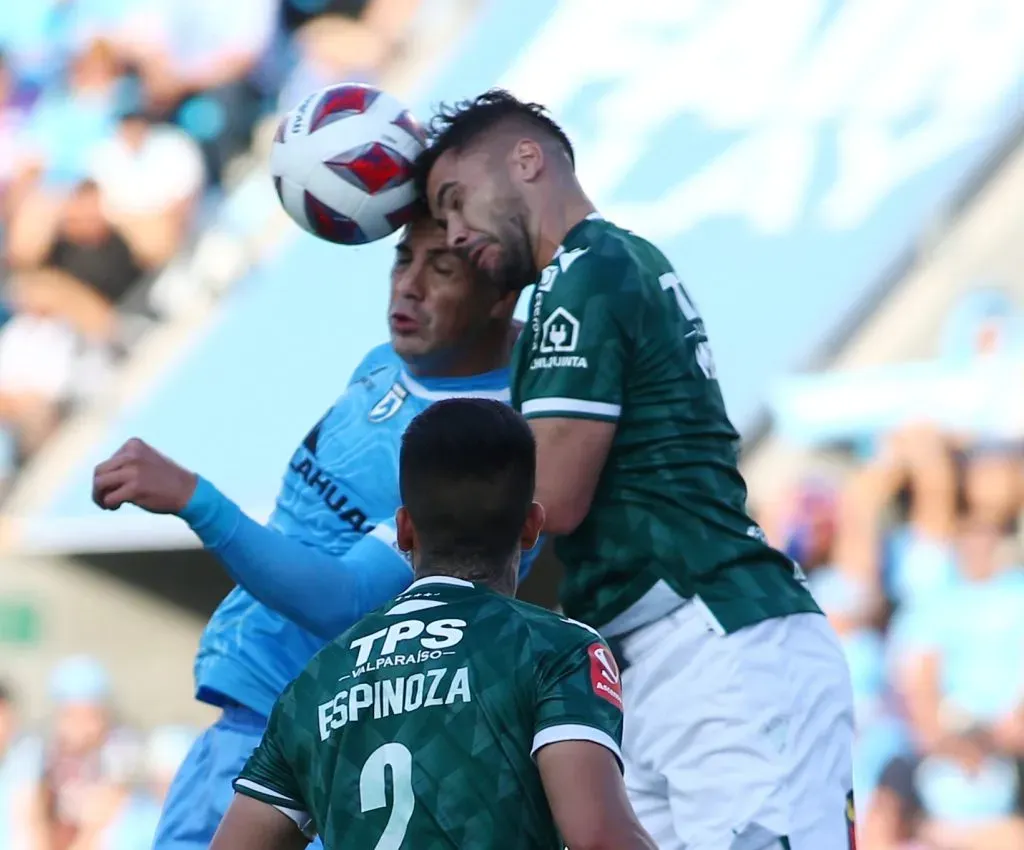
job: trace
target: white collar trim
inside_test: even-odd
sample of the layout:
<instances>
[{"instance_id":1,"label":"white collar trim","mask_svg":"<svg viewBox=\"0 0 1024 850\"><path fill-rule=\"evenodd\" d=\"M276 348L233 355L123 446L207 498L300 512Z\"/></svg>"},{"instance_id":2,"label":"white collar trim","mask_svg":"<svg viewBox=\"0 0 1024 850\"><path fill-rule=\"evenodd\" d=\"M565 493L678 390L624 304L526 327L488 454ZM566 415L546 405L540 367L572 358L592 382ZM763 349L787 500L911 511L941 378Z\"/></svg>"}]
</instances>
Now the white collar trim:
<instances>
[{"instance_id":1,"label":"white collar trim","mask_svg":"<svg viewBox=\"0 0 1024 850\"><path fill-rule=\"evenodd\" d=\"M451 390L447 391L431 390L421 384L404 370L401 371L401 381L412 395L431 401L439 401L452 398L475 398L490 399L505 402L509 402L511 398L508 387L500 389L487 389Z\"/></svg>"},{"instance_id":2,"label":"white collar trim","mask_svg":"<svg viewBox=\"0 0 1024 850\"><path fill-rule=\"evenodd\" d=\"M404 593L408 593L410 591L429 584L441 584L472 588L476 586L472 582L449 576L427 576L413 582Z\"/></svg>"}]
</instances>

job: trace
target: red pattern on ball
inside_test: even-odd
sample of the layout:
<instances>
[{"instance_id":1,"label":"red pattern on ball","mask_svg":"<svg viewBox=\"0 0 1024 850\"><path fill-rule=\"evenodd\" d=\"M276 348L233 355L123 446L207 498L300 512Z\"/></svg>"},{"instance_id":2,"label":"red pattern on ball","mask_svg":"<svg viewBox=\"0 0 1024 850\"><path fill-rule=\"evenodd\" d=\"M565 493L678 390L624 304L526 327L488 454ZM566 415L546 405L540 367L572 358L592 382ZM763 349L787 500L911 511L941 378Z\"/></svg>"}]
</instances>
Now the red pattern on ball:
<instances>
[{"instance_id":1,"label":"red pattern on ball","mask_svg":"<svg viewBox=\"0 0 1024 850\"><path fill-rule=\"evenodd\" d=\"M377 90L367 86L348 84L331 89L322 96L311 117L308 132L314 132L323 126L346 117L364 112L369 108L379 95Z\"/></svg>"},{"instance_id":2,"label":"red pattern on ball","mask_svg":"<svg viewBox=\"0 0 1024 850\"><path fill-rule=\"evenodd\" d=\"M414 201L398 209L386 214L385 217L391 226L396 230L412 221L414 219L420 205L418 201Z\"/></svg>"},{"instance_id":3,"label":"red pattern on ball","mask_svg":"<svg viewBox=\"0 0 1024 850\"><path fill-rule=\"evenodd\" d=\"M417 120L408 110L404 110L392 123L407 132L425 146L427 143L427 135L423 127Z\"/></svg>"},{"instance_id":4,"label":"red pattern on ball","mask_svg":"<svg viewBox=\"0 0 1024 850\"><path fill-rule=\"evenodd\" d=\"M413 165L400 154L380 142L374 142L338 155L324 162L329 168L344 179L371 195L402 184L413 177Z\"/></svg>"},{"instance_id":5,"label":"red pattern on ball","mask_svg":"<svg viewBox=\"0 0 1024 850\"><path fill-rule=\"evenodd\" d=\"M351 245L367 243L369 240L356 222L332 209L307 191L304 195L304 205L307 218L315 233L322 238L335 243Z\"/></svg>"}]
</instances>

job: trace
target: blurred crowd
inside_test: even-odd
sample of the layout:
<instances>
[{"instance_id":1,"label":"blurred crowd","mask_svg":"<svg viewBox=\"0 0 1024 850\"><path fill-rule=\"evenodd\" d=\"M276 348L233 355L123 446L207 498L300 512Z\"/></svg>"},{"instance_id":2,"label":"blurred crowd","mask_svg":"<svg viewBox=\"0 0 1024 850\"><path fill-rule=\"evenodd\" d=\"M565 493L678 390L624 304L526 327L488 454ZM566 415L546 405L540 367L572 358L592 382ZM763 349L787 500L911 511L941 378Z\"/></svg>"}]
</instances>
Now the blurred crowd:
<instances>
[{"instance_id":1,"label":"blurred crowd","mask_svg":"<svg viewBox=\"0 0 1024 850\"><path fill-rule=\"evenodd\" d=\"M167 262L186 247L243 167L255 133L269 114L289 108L312 89L343 80L373 81L402 49L420 0L31 0L0 5L0 483L41 447L69 407L101 389L128 343L123 316L147 309L139 294Z\"/></svg>"},{"instance_id":2,"label":"blurred crowd","mask_svg":"<svg viewBox=\"0 0 1024 850\"><path fill-rule=\"evenodd\" d=\"M0 684L0 845L7 850L147 850L151 847L160 809L174 775L198 733L193 728L164 726L144 734L119 724L107 674L100 662L86 655L65 658L52 671L49 688L49 715L44 728L32 728L20 715L16 697L7 686Z\"/></svg>"},{"instance_id":3,"label":"blurred crowd","mask_svg":"<svg viewBox=\"0 0 1024 850\"><path fill-rule=\"evenodd\" d=\"M771 524L770 536L804 566L816 597L838 631L846 649L854 684L859 738L854 760L860 844L866 850L944 850L1024 850L1024 572L1020 528L1024 505L1024 434L962 432L924 416L860 446L861 458L847 474L804 481ZM989 361L1015 364L1016 381L1002 385L1004 395L1019 395L1023 366L1019 317L1009 300L991 291L970 295L951 317L951 326L964 332L947 334L945 360L953 377L969 358L972 369Z\"/></svg>"},{"instance_id":4,"label":"blurred crowd","mask_svg":"<svg viewBox=\"0 0 1024 850\"><path fill-rule=\"evenodd\" d=\"M290 107L312 89L342 80L374 81L403 50L421 0L9 0L0 4L0 489L46 441L69 408L100 391L130 344L125 318L148 308L139 295L194 238L249 162L247 154L269 115ZM957 399L951 392L942 417L920 416L857 441L858 461L844 474L807 480L763 518L771 540L798 560L847 649L855 691L859 738L855 756L860 846L872 850L927 848L1024 850L1024 572L1019 521L1024 512L1024 430L954 428ZM148 846L168 783L194 737L193 730L168 727L142 734L118 724L106 671L92 658L65 659L53 672L46 729L22 721L15 694L0 682L0 848L35 850L140 850ZM990 356L1014 364L1015 383L992 371L996 397L1022 399L1022 318L997 298L988 300L967 333L949 337L951 372Z\"/></svg>"}]
</instances>

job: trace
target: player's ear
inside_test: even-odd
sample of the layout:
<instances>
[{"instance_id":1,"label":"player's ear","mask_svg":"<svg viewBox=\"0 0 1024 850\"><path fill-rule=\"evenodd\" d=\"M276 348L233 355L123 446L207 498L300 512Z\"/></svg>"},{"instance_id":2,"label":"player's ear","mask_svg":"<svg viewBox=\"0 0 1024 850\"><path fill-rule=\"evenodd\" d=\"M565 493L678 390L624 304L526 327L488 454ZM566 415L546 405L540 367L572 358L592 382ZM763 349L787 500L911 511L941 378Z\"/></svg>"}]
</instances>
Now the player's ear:
<instances>
[{"instance_id":1,"label":"player's ear","mask_svg":"<svg viewBox=\"0 0 1024 850\"><path fill-rule=\"evenodd\" d=\"M512 147L509 158L511 176L515 179L527 183L532 182L538 178L543 170L544 164L544 152L542 146L532 139L524 138L517 141Z\"/></svg>"},{"instance_id":2,"label":"player's ear","mask_svg":"<svg viewBox=\"0 0 1024 850\"><path fill-rule=\"evenodd\" d=\"M533 549L537 542L543 527L545 520L545 511L542 505L538 502L534 501L531 505L524 524L521 536L521 549L526 550Z\"/></svg>"},{"instance_id":3,"label":"player's ear","mask_svg":"<svg viewBox=\"0 0 1024 850\"><path fill-rule=\"evenodd\" d=\"M396 541L400 550L406 553L411 553L416 547L416 532L408 511L404 506L400 506L396 513Z\"/></svg>"}]
</instances>

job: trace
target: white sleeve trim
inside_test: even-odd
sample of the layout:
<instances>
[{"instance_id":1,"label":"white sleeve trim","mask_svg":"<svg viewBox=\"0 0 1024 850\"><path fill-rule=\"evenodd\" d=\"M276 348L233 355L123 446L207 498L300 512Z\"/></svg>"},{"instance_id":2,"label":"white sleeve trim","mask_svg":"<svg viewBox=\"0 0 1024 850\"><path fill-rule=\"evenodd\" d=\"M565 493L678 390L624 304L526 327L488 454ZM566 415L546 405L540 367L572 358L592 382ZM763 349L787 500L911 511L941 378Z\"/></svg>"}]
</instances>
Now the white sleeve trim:
<instances>
[{"instance_id":1,"label":"white sleeve trim","mask_svg":"<svg viewBox=\"0 0 1024 850\"><path fill-rule=\"evenodd\" d=\"M244 788L250 790L267 797L282 801L283 804L294 805L295 801L275 790L246 778L238 778L235 782L236 787Z\"/></svg>"},{"instance_id":2,"label":"white sleeve trim","mask_svg":"<svg viewBox=\"0 0 1024 850\"><path fill-rule=\"evenodd\" d=\"M308 812L295 807L295 801L268 787L244 778L240 778L235 781L236 789L247 789L267 798L282 800L281 804L267 803L290 819L305 836L311 840L316 837L316 829L311 816Z\"/></svg>"},{"instance_id":3,"label":"white sleeve trim","mask_svg":"<svg viewBox=\"0 0 1024 850\"><path fill-rule=\"evenodd\" d=\"M302 834L312 842L317 837L317 830L311 816L306 812L275 805L274 808L286 816L295 824Z\"/></svg>"},{"instance_id":4,"label":"white sleeve trim","mask_svg":"<svg viewBox=\"0 0 1024 850\"><path fill-rule=\"evenodd\" d=\"M541 398L524 401L521 406L521 412L524 417L534 414L543 413L590 414L616 419L620 416L622 408L619 404L606 403L567 398L557 397L555 398Z\"/></svg>"},{"instance_id":5,"label":"white sleeve trim","mask_svg":"<svg viewBox=\"0 0 1024 850\"><path fill-rule=\"evenodd\" d=\"M583 724L564 724L546 727L535 734L530 755L534 756L543 747L550 744L565 741L589 741L603 746L614 754L618 761L622 764L622 755L619 747L613 738L601 729Z\"/></svg>"}]
</instances>

